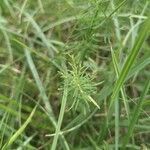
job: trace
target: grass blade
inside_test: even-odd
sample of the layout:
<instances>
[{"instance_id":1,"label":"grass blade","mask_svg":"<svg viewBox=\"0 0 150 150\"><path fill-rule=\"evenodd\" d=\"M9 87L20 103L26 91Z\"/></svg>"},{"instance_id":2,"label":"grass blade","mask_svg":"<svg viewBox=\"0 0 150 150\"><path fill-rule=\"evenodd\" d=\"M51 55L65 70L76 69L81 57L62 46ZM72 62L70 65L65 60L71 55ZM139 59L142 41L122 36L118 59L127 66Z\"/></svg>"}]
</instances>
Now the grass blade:
<instances>
[{"instance_id":1,"label":"grass blade","mask_svg":"<svg viewBox=\"0 0 150 150\"><path fill-rule=\"evenodd\" d=\"M133 112L132 119L131 117L130 123L128 129L128 131L124 139L123 143L123 147L125 150L125 147L129 140L130 136L131 136L134 129L134 125L135 126L137 121L140 114L143 103L143 101L149 89L150 85L150 78L148 82L146 82L146 84L139 100L136 106L135 107L134 111Z\"/></svg>"},{"instance_id":2,"label":"grass blade","mask_svg":"<svg viewBox=\"0 0 150 150\"><path fill-rule=\"evenodd\" d=\"M131 78L134 74L135 76L135 73L137 73L143 69L145 67L150 64L150 57L146 57L148 56L150 55L150 53L148 53L147 56L143 58L133 66L133 67L130 71L128 76L127 79Z\"/></svg>"},{"instance_id":3,"label":"grass blade","mask_svg":"<svg viewBox=\"0 0 150 150\"><path fill-rule=\"evenodd\" d=\"M23 134L22 133L30 122L31 122L31 120L36 110L37 106L37 104L34 109L32 111L28 118L25 122L15 133L16 134L12 134L14 135L9 139L8 143L5 144L2 148L2 150L4 150L11 145L12 145L12 144L19 136L19 135Z\"/></svg>"},{"instance_id":4,"label":"grass blade","mask_svg":"<svg viewBox=\"0 0 150 150\"><path fill-rule=\"evenodd\" d=\"M122 85L124 82L134 62L139 52L141 47L142 47L143 42L144 42L146 37L149 30L150 24L150 18L148 18L145 22L145 23L135 43L133 49L132 49L130 54L127 59L123 67L118 79L115 84L113 91L112 97L111 98L110 107L111 107L116 98L117 97Z\"/></svg>"},{"instance_id":5,"label":"grass blade","mask_svg":"<svg viewBox=\"0 0 150 150\"><path fill-rule=\"evenodd\" d=\"M51 106L50 106L48 98L45 92L45 90L43 86L37 71L31 56L29 51L26 49L25 50L25 54L30 68L34 78L36 82L38 88L40 92L40 94L42 98L45 105L47 112L48 110L49 116L53 124L55 124L55 122L53 112Z\"/></svg>"},{"instance_id":6,"label":"grass blade","mask_svg":"<svg viewBox=\"0 0 150 150\"><path fill-rule=\"evenodd\" d=\"M99 139L99 140L101 144L103 140L106 136L108 132L109 123L108 125L108 123L111 118L112 118L113 111L112 107L113 108L115 100L117 100L119 92L120 91L122 86L125 81L132 66L139 52L142 45L145 40L146 37L149 30L150 22L150 18L148 18L145 22L145 23L138 37L132 50L125 63L117 80L114 86L113 91L110 102L109 109L107 116L103 124Z\"/></svg>"},{"instance_id":7,"label":"grass blade","mask_svg":"<svg viewBox=\"0 0 150 150\"><path fill-rule=\"evenodd\" d=\"M111 47L111 49L112 59L113 63L117 78L119 77L120 70L119 69L118 63L115 55L112 49ZM123 99L124 104L127 116L129 119L129 112L130 114L129 106L127 102L126 96L123 86L121 89L121 95Z\"/></svg>"},{"instance_id":8,"label":"grass blade","mask_svg":"<svg viewBox=\"0 0 150 150\"><path fill-rule=\"evenodd\" d=\"M62 101L61 107L58 120L58 123L56 127L56 131L53 141L52 145L51 150L55 150L56 148L59 135L61 126L63 120L65 109L66 104L67 100L68 87L67 86L67 82L66 80L64 87L64 91Z\"/></svg>"}]
</instances>

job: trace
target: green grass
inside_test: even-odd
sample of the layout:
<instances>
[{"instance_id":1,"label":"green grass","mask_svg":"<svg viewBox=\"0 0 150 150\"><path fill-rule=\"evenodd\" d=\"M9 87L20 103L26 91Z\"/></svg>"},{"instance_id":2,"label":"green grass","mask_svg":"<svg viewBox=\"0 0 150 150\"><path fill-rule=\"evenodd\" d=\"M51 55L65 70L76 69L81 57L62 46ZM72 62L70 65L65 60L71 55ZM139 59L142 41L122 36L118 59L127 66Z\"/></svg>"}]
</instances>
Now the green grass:
<instances>
[{"instance_id":1,"label":"green grass","mask_svg":"<svg viewBox=\"0 0 150 150\"><path fill-rule=\"evenodd\" d=\"M15 0L1 0L0 5L0 98L0 149L14 149L21 150L25 149L34 150L39 149L50 150L108 150L113 149L117 150L124 149L138 150L143 149L150 149L150 114L149 110L150 104L150 39L150 2L146 0L141 1L137 0L62 0L58 1L54 0L39 0L35 1L23 0L19 1Z\"/></svg>"}]
</instances>

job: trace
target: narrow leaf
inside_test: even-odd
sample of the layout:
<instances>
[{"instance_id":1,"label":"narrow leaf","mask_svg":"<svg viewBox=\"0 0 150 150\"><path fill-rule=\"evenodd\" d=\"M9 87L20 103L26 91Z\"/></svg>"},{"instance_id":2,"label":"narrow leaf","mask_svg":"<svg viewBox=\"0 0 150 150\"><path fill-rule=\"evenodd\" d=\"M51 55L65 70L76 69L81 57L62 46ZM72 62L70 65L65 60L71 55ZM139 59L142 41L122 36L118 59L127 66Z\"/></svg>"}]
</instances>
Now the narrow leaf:
<instances>
[{"instance_id":1,"label":"narrow leaf","mask_svg":"<svg viewBox=\"0 0 150 150\"><path fill-rule=\"evenodd\" d=\"M117 97L122 85L123 85L124 82L131 68L134 63L142 45L144 42L146 37L149 30L150 24L150 18L148 18L145 22L145 23L134 45L132 50L131 51L131 52L126 61L122 69L118 79L115 84L114 86L113 93L111 99L110 108Z\"/></svg>"},{"instance_id":2,"label":"narrow leaf","mask_svg":"<svg viewBox=\"0 0 150 150\"><path fill-rule=\"evenodd\" d=\"M15 140L20 136L27 126L31 121L32 118L36 110L37 106L35 106L35 107L32 111L28 118L25 122L14 134L9 140L8 143L5 144L2 148L2 150L6 149L8 146L12 145L12 142L13 144Z\"/></svg>"}]
</instances>

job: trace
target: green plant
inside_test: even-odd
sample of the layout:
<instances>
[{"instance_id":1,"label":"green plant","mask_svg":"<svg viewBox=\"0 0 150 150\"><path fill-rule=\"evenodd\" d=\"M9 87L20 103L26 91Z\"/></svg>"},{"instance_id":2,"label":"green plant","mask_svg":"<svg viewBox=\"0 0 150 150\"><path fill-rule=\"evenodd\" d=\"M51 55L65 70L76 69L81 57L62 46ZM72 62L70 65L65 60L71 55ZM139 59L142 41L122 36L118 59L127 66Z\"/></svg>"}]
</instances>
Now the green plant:
<instances>
[{"instance_id":1,"label":"green plant","mask_svg":"<svg viewBox=\"0 0 150 150\"><path fill-rule=\"evenodd\" d=\"M21 150L26 149L33 150L40 149L47 150L51 149L66 150L88 150L113 149L117 150L122 149L133 149L137 150L150 148L150 121L149 110L150 88L149 90L150 62L150 15L150 4L149 0L78 0L63 0L59 1L53 0L39 0L35 1L29 0L20 1L14 0L1 0L0 3L0 103L0 149L14 149Z\"/></svg>"}]
</instances>

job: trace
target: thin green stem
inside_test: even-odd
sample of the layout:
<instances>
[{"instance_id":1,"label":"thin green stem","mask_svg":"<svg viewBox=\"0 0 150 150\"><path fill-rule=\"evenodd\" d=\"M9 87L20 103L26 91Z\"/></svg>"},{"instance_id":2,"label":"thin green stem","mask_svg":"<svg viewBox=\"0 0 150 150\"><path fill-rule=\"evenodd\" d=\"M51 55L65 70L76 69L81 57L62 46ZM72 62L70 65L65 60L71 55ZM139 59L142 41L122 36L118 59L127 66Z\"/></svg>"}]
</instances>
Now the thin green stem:
<instances>
[{"instance_id":1,"label":"thin green stem","mask_svg":"<svg viewBox=\"0 0 150 150\"><path fill-rule=\"evenodd\" d=\"M55 134L52 145L51 150L55 150L57 145L59 135L62 123L64 115L66 105L67 99L68 89L67 85L68 87L67 81L65 81L64 90L62 101L61 107L58 120L58 124L57 125Z\"/></svg>"}]
</instances>

